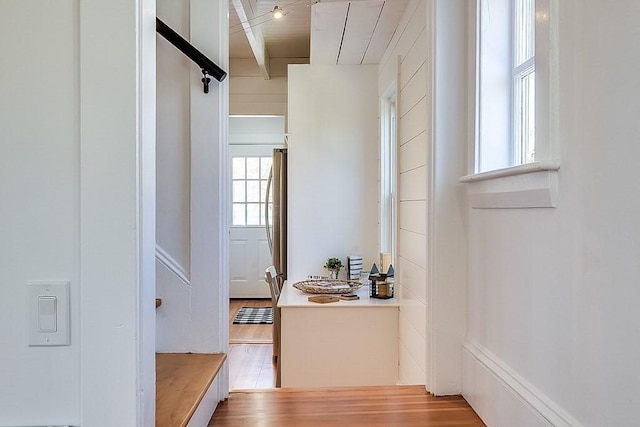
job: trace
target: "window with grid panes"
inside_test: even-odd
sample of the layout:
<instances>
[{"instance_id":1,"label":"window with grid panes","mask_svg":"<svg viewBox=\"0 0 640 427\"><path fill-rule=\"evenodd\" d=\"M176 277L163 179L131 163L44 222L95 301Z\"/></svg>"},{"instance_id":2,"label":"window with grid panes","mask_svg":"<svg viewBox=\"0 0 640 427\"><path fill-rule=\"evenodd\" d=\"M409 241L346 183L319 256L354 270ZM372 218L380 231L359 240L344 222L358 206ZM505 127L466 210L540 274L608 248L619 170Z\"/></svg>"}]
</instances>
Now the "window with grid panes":
<instances>
[{"instance_id":1,"label":"window with grid panes","mask_svg":"<svg viewBox=\"0 0 640 427\"><path fill-rule=\"evenodd\" d=\"M272 158L266 157L241 156L232 158L232 225L237 226L260 226L265 224L265 211L271 217L272 204L271 199L266 203L267 183L271 168Z\"/></svg>"},{"instance_id":2,"label":"window with grid panes","mask_svg":"<svg viewBox=\"0 0 640 427\"><path fill-rule=\"evenodd\" d=\"M536 153L536 104L540 94L536 89L536 0L478 0L477 91L477 122L478 120L475 160L475 172L484 172L533 162L539 160Z\"/></svg>"}]
</instances>

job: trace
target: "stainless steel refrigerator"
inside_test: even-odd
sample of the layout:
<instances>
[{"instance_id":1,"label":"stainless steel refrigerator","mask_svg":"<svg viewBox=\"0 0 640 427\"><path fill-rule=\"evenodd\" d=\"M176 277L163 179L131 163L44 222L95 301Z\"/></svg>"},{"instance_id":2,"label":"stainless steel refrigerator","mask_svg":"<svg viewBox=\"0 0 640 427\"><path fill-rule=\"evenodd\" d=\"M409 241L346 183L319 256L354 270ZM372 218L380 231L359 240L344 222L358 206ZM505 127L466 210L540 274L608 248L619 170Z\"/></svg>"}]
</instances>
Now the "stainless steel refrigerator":
<instances>
[{"instance_id":1,"label":"stainless steel refrigerator","mask_svg":"<svg viewBox=\"0 0 640 427\"><path fill-rule=\"evenodd\" d=\"M278 273L280 288L287 276L287 148L275 148L273 151L272 168L267 182L266 201L266 207L271 200L272 204L272 212L269 216L269 210L265 209L265 218L267 238L272 256L272 262Z\"/></svg>"}]
</instances>

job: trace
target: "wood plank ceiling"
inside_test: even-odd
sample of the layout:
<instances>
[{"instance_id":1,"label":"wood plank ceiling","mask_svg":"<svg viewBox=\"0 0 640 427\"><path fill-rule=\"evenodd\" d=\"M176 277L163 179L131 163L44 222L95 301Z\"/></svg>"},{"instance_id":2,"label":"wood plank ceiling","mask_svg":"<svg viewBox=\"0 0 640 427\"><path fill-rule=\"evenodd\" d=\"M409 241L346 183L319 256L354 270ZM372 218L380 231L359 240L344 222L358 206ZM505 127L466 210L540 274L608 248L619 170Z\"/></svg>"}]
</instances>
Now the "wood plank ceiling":
<instances>
[{"instance_id":1,"label":"wood plank ceiling","mask_svg":"<svg viewBox=\"0 0 640 427\"><path fill-rule=\"evenodd\" d=\"M342 64L346 65L363 64L377 64L380 60L394 33L400 19L409 0L371 0L341 1L325 0L312 7L311 28L311 64Z\"/></svg>"},{"instance_id":2,"label":"wood plank ceiling","mask_svg":"<svg viewBox=\"0 0 640 427\"><path fill-rule=\"evenodd\" d=\"M292 0L279 2L271 0L230 0L230 59L255 59L265 79L270 78L270 60L274 58L290 59L294 63L306 62L306 57L311 64L374 64L378 63L392 37L409 0ZM284 10L285 16L280 19L273 19L271 12L276 5Z\"/></svg>"}]
</instances>

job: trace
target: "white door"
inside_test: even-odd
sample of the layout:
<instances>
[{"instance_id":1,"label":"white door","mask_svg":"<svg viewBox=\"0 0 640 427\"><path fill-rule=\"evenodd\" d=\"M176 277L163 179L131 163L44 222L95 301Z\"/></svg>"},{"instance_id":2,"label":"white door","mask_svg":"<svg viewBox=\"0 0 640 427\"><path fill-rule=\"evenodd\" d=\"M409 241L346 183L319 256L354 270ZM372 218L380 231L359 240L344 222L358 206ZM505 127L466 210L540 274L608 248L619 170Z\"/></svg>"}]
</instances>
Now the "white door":
<instances>
[{"instance_id":1,"label":"white door","mask_svg":"<svg viewBox=\"0 0 640 427\"><path fill-rule=\"evenodd\" d=\"M270 203L265 203L266 186L271 164L273 146L257 145L231 145L229 148L232 189L231 187L232 223L230 230L230 298L270 298L270 293L267 285L264 280L265 269L272 263L265 230L265 211L270 212Z\"/></svg>"}]
</instances>

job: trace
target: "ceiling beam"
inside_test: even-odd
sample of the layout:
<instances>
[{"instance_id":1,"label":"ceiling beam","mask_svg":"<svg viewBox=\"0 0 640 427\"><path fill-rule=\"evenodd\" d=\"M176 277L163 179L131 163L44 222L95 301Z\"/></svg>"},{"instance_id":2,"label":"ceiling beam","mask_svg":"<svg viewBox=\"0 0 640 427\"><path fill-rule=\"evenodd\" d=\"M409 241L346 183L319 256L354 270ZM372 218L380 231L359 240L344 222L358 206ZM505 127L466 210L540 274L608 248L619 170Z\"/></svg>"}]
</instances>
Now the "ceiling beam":
<instances>
[{"instance_id":1,"label":"ceiling beam","mask_svg":"<svg viewBox=\"0 0 640 427\"><path fill-rule=\"evenodd\" d=\"M257 15L257 4L255 0L232 0L232 3L242 26L259 68L265 80L270 80L270 57L264 41L264 38L260 26L256 25L252 27L252 21Z\"/></svg>"}]
</instances>

